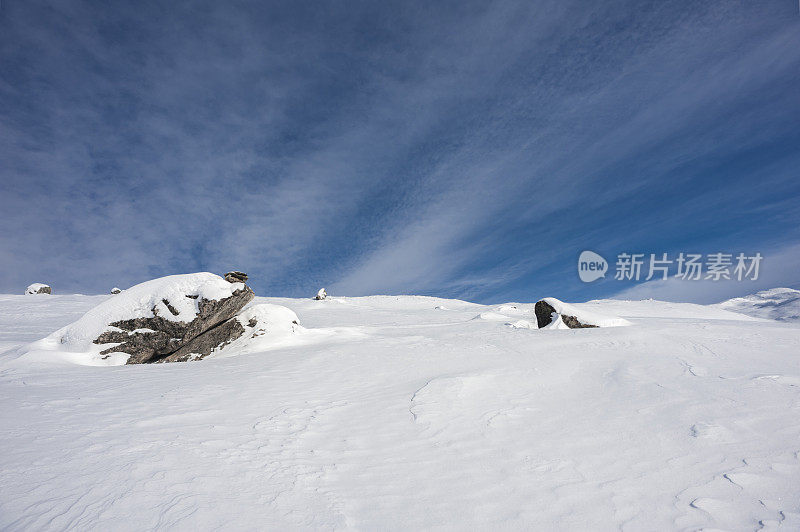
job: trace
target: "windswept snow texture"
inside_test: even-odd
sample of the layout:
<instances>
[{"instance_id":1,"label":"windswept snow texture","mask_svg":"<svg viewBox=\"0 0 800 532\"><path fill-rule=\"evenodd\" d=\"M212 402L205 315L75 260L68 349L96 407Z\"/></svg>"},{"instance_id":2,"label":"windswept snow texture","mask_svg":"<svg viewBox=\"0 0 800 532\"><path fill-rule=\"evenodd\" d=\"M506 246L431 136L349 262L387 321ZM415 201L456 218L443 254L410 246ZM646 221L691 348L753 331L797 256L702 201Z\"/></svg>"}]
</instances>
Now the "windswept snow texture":
<instances>
[{"instance_id":1,"label":"windswept snow texture","mask_svg":"<svg viewBox=\"0 0 800 532\"><path fill-rule=\"evenodd\" d=\"M738 298L731 299L719 304L719 308L757 317L781 321L800 321L800 290L788 288L776 288L758 292L758 293Z\"/></svg>"},{"instance_id":2,"label":"windswept snow texture","mask_svg":"<svg viewBox=\"0 0 800 532\"><path fill-rule=\"evenodd\" d=\"M449 530L597 530L800 529L800 325L757 319L718 308L651 301L597 301L573 306L579 310L627 319L632 326L548 331L506 325L522 322L536 323L532 303L489 306L423 297L339 297L324 301L258 298L254 301L289 307L305 328L303 334L290 334L286 325L278 340L186 364L93 367L26 355L26 344L72 322L100 302L122 296L53 296L48 299L0 295L0 487L0 530L272 529ZM253 305L251 309L286 324L286 311Z\"/></svg>"}]
</instances>

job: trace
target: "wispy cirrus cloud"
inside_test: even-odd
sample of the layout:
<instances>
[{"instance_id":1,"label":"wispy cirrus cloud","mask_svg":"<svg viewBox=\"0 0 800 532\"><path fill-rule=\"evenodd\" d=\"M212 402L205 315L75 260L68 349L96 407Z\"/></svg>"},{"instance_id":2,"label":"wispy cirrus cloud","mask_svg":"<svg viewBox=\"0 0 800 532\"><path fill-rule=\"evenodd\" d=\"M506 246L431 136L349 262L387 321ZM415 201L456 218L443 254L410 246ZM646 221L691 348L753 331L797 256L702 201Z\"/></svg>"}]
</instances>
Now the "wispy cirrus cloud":
<instances>
[{"instance_id":1,"label":"wispy cirrus cloud","mask_svg":"<svg viewBox=\"0 0 800 532\"><path fill-rule=\"evenodd\" d=\"M677 226L694 241L710 218L725 224L756 208L765 219L780 216L797 219L797 213L767 191L740 183L728 188L725 181L739 181L751 176L780 190L790 181L796 154L791 150L755 169L733 169L733 180L724 175L702 175L710 165L754 151L774 139L774 131L753 127L788 109L796 110L785 97L770 101L760 96L775 90L771 85L792 79L800 57L796 51L797 35L794 26L769 35L752 26L752 42L740 53L726 53L725 46L742 39L737 15L711 11L674 22L652 36L638 35L648 44L632 50L629 42L609 43L600 55L598 63L565 66L557 90L542 91L534 84L530 94L503 110L512 116L473 131L470 139L439 164L446 174L462 176L431 205L430 199L421 204L419 220L388 229L386 240L340 283L341 290L369 293L390 286L389 290L442 290L479 264L492 276L471 276L475 279L501 279L506 283L532 276L535 285L537 267L560 261L573 268L572 259L579 250L594 245L625 245L628 240L650 247L673 235ZM507 134L503 147L486 150L486 139ZM486 281L486 290L472 287L479 297L498 292L496 284ZM542 127L526 128L533 121L516 118L526 111L534 113ZM578 36L568 33L550 43L556 50ZM683 207L687 219L676 224L669 210ZM717 49L704 45L713 30ZM730 204L744 207L740 213L728 212ZM565 284L567 274L550 284ZM742 238L730 230L732 243ZM457 285L456 293L463 293L464 285ZM717 235L706 235L710 245Z\"/></svg>"},{"instance_id":2,"label":"wispy cirrus cloud","mask_svg":"<svg viewBox=\"0 0 800 532\"><path fill-rule=\"evenodd\" d=\"M792 94L800 64L800 38L786 6L715 3L604 3L503 1L488 3L322 6L211 2L162 5L6 4L0 19L0 99L0 176L4 230L0 236L0 288L11 292L33 280L44 280L69 290L100 291L163 274L195 270L246 269L260 292L291 295L311 294L323 283L344 294L420 292L484 299L526 299L532 288L590 297L611 290L611 286L582 287L566 274L579 250L594 247L673 248L679 244L713 245L727 238L732 246L766 239L776 246L797 241L798 206L786 198L799 193L794 175L799 106Z\"/></svg>"}]
</instances>

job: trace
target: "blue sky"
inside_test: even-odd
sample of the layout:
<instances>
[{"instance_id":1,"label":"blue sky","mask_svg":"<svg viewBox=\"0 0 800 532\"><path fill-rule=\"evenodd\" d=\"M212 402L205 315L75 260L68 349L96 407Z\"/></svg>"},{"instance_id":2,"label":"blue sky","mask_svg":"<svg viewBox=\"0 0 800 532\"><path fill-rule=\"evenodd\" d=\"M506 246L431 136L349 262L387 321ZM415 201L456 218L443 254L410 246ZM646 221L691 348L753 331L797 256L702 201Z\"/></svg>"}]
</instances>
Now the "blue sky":
<instances>
[{"instance_id":1,"label":"blue sky","mask_svg":"<svg viewBox=\"0 0 800 532\"><path fill-rule=\"evenodd\" d=\"M50 2L2 0L0 22L0 292L19 293L32 281L50 282L56 292L104 293L158 276L195 271L247 270L258 295L312 296L321 285L338 295L417 293L489 302L526 301L549 295L575 301L616 294L632 287L609 277L588 285L578 281L577 254L589 248L613 260L618 252L761 252L765 257L760 282L669 288L635 286L635 295L707 301L738 295L769 286L798 286L800 253L800 20L797 1L599 2L546 1L464 2Z\"/></svg>"}]
</instances>

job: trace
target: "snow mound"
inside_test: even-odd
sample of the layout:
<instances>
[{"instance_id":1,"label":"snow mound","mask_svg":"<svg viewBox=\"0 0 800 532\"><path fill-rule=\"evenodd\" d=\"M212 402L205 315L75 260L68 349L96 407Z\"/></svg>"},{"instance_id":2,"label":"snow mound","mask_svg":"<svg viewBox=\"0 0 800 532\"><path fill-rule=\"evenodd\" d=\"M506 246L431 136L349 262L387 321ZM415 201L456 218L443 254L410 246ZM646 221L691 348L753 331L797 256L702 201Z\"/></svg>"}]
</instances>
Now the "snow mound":
<instances>
[{"instance_id":1,"label":"snow mound","mask_svg":"<svg viewBox=\"0 0 800 532\"><path fill-rule=\"evenodd\" d=\"M631 325L630 321L617 317L586 310L563 302L555 298L550 297L540 300L551 306L559 316L570 316L575 318L581 323L588 326L599 327L612 327L627 326ZM542 328L570 328L565 325L562 327L558 324L563 324L563 319L554 319L550 324Z\"/></svg>"},{"instance_id":2,"label":"snow mound","mask_svg":"<svg viewBox=\"0 0 800 532\"><path fill-rule=\"evenodd\" d=\"M513 322L506 323L506 325L512 328L517 329L536 329L538 328L537 324L525 319L520 319Z\"/></svg>"},{"instance_id":3,"label":"snow mound","mask_svg":"<svg viewBox=\"0 0 800 532\"><path fill-rule=\"evenodd\" d=\"M512 319L507 315L492 311L487 311L481 313L472 319L478 320L493 321L499 321L506 322Z\"/></svg>"},{"instance_id":4,"label":"snow mound","mask_svg":"<svg viewBox=\"0 0 800 532\"><path fill-rule=\"evenodd\" d=\"M27 287L25 293L26 295L43 294L51 294L51 287L45 284L41 283L33 283Z\"/></svg>"},{"instance_id":5,"label":"snow mound","mask_svg":"<svg viewBox=\"0 0 800 532\"><path fill-rule=\"evenodd\" d=\"M252 329L250 336L254 337L269 333L271 335L285 335L292 334L301 329L297 315L293 311L288 308L283 306L265 303L253 305L241 311L235 318L247 329Z\"/></svg>"},{"instance_id":6,"label":"snow mound","mask_svg":"<svg viewBox=\"0 0 800 532\"><path fill-rule=\"evenodd\" d=\"M45 339L58 344L61 350L76 352L96 351L93 341L110 328L109 323L136 318L147 318L154 317L154 310L157 315L167 320L186 323L191 322L199 312L198 303L201 299L219 300L232 296L235 291L245 289L244 283L229 283L220 276L207 272L193 274L173 275L141 283L110 298L89 311L77 321L57 331Z\"/></svg>"},{"instance_id":7,"label":"snow mound","mask_svg":"<svg viewBox=\"0 0 800 532\"><path fill-rule=\"evenodd\" d=\"M742 297L730 299L716 305L722 309L739 313L754 317L782 321L800 321L800 290L788 288L773 288Z\"/></svg>"},{"instance_id":8,"label":"snow mound","mask_svg":"<svg viewBox=\"0 0 800 532\"><path fill-rule=\"evenodd\" d=\"M534 315L534 305L527 303L506 303L494 307L491 311L510 316L526 319Z\"/></svg>"}]
</instances>

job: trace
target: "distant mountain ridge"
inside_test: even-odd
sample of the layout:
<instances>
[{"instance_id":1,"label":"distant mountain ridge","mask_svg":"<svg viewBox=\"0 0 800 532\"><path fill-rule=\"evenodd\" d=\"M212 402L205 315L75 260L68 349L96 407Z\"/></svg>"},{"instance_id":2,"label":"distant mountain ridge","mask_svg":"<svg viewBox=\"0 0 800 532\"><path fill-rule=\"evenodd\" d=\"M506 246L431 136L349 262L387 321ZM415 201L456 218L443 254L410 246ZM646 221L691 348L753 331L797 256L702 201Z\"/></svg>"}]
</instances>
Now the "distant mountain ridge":
<instances>
[{"instance_id":1,"label":"distant mountain ridge","mask_svg":"<svg viewBox=\"0 0 800 532\"><path fill-rule=\"evenodd\" d=\"M719 308L756 317L770 319L778 321L800 321L800 290L789 288L776 288L757 292L753 294L728 300L718 304Z\"/></svg>"}]
</instances>

